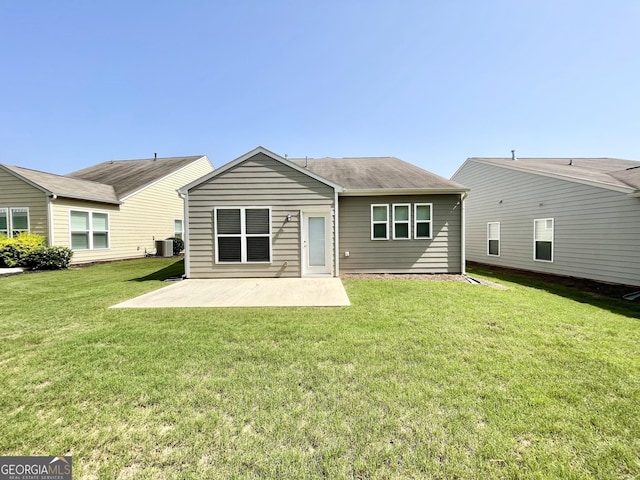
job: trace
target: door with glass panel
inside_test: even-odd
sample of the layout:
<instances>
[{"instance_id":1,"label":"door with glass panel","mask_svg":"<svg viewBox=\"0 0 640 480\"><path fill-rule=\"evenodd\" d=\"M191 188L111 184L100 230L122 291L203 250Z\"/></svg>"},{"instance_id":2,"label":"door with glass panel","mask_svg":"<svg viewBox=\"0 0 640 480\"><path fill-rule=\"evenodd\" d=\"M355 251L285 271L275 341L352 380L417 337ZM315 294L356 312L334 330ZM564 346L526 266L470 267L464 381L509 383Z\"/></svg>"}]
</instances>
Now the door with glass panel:
<instances>
[{"instance_id":1,"label":"door with glass panel","mask_svg":"<svg viewBox=\"0 0 640 480\"><path fill-rule=\"evenodd\" d=\"M319 275L331 275L332 272L331 213L324 213L303 212L302 253L302 276Z\"/></svg>"}]
</instances>

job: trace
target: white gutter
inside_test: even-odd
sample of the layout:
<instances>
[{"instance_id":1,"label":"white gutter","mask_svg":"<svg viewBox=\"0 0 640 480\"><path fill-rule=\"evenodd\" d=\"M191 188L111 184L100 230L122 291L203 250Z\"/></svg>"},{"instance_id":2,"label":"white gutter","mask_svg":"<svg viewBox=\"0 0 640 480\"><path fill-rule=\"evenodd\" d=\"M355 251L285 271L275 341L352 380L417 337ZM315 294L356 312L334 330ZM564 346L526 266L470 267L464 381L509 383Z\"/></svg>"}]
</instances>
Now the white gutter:
<instances>
[{"instance_id":1,"label":"white gutter","mask_svg":"<svg viewBox=\"0 0 640 480\"><path fill-rule=\"evenodd\" d=\"M185 278L190 278L190 262L189 229L188 202L188 191L184 193L178 192L179 197L183 199L183 231L184 239L183 237L184 245L184 258Z\"/></svg>"},{"instance_id":2,"label":"white gutter","mask_svg":"<svg viewBox=\"0 0 640 480\"><path fill-rule=\"evenodd\" d=\"M56 194L52 193L49 195L47 195L47 203L48 217L47 221L48 227L48 243L49 247L54 246L54 231L53 210L53 206L52 202L56 200L58 197Z\"/></svg>"},{"instance_id":3,"label":"white gutter","mask_svg":"<svg viewBox=\"0 0 640 480\"><path fill-rule=\"evenodd\" d=\"M466 192L461 195L461 274L466 276L466 221L465 200L467 196Z\"/></svg>"},{"instance_id":4,"label":"white gutter","mask_svg":"<svg viewBox=\"0 0 640 480\"><path fill-rule=\"evenodd\" d=\"M334 210L334 230L335 268L335 276L339 278L340 271L339 260L340 256L339 239L339 217L338 198L338 194L337 190L334 190L334 201L335 205Z\"/></svg>"},{"instance_id":5,"label":"white gutter","mask_svg":"<svg viewBox=\"0 0 640 480\"><path fill-rule=\"evenodd\" d=\"M339 194L342 196L373 196L396 195L414 195L419 194L423 195L444 194L463 194L469 190L464 188L427 189L403 189L391 188L387 189L381 188L379 189L374 189L350 190L346 189Z\"/></svg>"}]
</instances>

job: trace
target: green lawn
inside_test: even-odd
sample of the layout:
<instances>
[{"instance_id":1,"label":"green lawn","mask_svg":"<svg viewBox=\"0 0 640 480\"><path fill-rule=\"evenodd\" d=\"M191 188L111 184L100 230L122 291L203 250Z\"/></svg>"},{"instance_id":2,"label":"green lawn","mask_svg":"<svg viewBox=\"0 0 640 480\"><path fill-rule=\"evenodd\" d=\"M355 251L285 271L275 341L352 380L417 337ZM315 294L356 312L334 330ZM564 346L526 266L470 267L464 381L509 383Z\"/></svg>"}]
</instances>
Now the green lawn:
<instances>
[{"instance_id":1,"label":"green lawn","mask_svg":"<svg viewBox=\"0 0 640 480\"><path fill-rule=\"evenodd\" d=\"M512 278L486 277L509 287L504 290L464 283L393 280L344 280L353 305L347 308L110 310L106 307L161 286L160 277L175 275L182 266L166 259L145 259L64 271L0 278L1 331L0 336L0 455L73 455L74 478L414 478L465 479L469 478L630 479L640 477L640 310L637 304L595 298L564 288L514 283Z\"/></svg>"}]
</instances>

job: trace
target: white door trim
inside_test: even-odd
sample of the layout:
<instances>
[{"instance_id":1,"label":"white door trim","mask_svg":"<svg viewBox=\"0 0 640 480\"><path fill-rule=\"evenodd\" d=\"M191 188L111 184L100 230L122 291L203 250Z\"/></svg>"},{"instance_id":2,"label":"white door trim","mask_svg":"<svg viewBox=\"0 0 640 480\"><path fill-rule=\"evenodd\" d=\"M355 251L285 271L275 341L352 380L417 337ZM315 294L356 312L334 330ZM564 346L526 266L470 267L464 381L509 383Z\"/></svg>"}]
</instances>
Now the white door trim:
<instances>
[{"instance_id":1,"label":"white door trim","mask_svg":"<svg viewBox=\"0 0 640 480\"><path fill-rule=\"evenodd\" d=\"M301 212L301 224L302 228L301 233L301 276L331 276L333 272L333 257L332 212L329 210L306 210ZM325 264L322 266L309 266L309 240L308 236L309 230L309 217L320 217L324 218L325 222L324 240L325 244Z\"/></svg>"}]
</instances>

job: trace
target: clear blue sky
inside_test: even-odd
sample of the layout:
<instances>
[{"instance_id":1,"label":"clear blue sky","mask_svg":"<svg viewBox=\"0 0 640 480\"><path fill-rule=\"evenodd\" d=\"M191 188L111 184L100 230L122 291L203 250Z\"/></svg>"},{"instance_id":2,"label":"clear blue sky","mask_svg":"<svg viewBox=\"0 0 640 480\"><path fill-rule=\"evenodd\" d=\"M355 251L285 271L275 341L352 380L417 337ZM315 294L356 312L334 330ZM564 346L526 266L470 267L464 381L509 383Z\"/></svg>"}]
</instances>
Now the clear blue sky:
<instances>
[{"instance_id":1,"label":"clear blue sky","mask_svg":"<svg viewBox=\"0 0 640 480\"><path fill-rule=\"evenodd\" d=\"M0 0L0 98L0 162L62 174L106 160L206 154L217 167L260 145L289 157L396 156L448 178L468 156L509 156L513 147L519 156L606 156L640 160L640 1L537 0L468 1L396 0L111 1L32 1Z\"/></svg>"}]
</instances>

